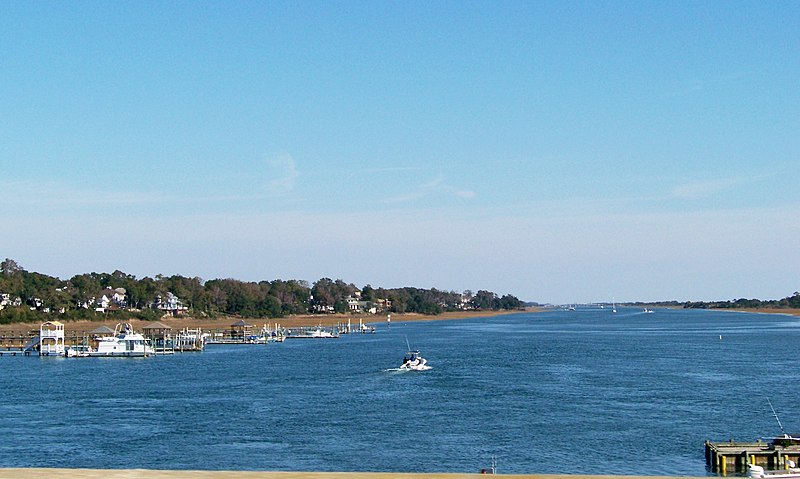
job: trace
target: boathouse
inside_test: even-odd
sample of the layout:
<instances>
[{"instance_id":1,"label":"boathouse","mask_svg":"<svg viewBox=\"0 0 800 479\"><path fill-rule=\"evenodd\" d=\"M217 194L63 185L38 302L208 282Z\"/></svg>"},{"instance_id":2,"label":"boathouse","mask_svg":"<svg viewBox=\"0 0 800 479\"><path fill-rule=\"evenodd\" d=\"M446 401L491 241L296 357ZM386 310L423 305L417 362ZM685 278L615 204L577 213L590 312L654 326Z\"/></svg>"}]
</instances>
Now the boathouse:
<instances>
[{"instance_id":1,"label":"boathouse","mask_svg":"<svg viewBox=\"0 0 800 479\"><path fill-rule=\"evenodd\" d=\"M232 340L243 341L252 334L252 328L254 327L243 320L239 320L231 325L230 336Z\"/></svg>"},{"instance_id":2,"label":"boathouse","mask_svg":"<svg viewBox=\"0 0 800 479\"><path fill-rule=\"evenodd\" d=\"M65 354L65 341L64 324L57 321L48 321L40 325L39 336L39 356L53 356L51 355L62 356Z\"/></svg>"},{"instance_id":3,"label":"boathouse","mask_svg":"<svg viewBox=\"0 0 800 479\"><path fill-rule=\"evenodd\" d=\"M174 351L174 344L171 332L172 328L160 322L157 321L150 323L142 328L144 336L150 339L156 353L164 353Z\"/></svg>"},{"instance_id":4,"label":"boathouse","mask_svg":"<svg viewBox=\"0 0 800 479\"><path fill-rule=\"evenodd\" d=\"M89 334L93 335L94 339L100 336L104 336L113 335L115 331L115 330L105 325L103 325L89 332Z\"/></svg>"},{"instance_id":5,"label":"boathouse","mask_svg":"<svg viewBox=\"0 0 800 479\"><path fill-rule=\"evenodd\" d=\"M109 336L114 334L115 330L106 325L102 325L93 330L89 331L90 338L84 340L86 346L97 349L99 345L99 338L103 336Z\"/></svg>"}]
</instances>

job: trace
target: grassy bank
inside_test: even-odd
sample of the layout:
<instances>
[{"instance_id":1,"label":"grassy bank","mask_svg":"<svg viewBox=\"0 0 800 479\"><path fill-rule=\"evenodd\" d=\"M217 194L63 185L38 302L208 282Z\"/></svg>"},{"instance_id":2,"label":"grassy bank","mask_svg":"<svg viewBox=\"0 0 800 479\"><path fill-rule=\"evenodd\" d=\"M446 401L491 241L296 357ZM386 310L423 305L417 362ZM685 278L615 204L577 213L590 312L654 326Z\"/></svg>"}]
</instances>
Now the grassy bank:
<instances>
[{"instance_id":1,"label":"grassy bank","mask_svg":"<svg viewBox=\"0 0 800 479\"><path fill-rule=\"evenodd\" d=\"M272 325L276 323L287 328L307 326L332 326L349 321L354 325L358 325L360 319L365 323L386 323L387 317L383 315L357 315L329 314L327 315L295 315L282 318L244 319L247 323L257 327L267 324ZM237 317L226 317L215 319L205 319L186 316L177 318L169 317L160 318L159 321L177 331L186 328L200 328L207 330L228 329L234 323L242 319ZM412 321L453 320L477 317L487 317L517 313L521 311L504 311L472 311L448 312L437 315L407 314L391 314L391 323L396 323ZM95 329L102 325L106 325L113 328L119 320L110 317L101 319L90 321L86 320L72 321L65 322L65 329L69 331L87 332ZM0 325L0 331L25 331L38 329L40 323L11 323ZM138 330L147 325L149 321L137 320L129 320L134 330ZM57 316L53 316L52 320L58 320Z\"/></svg>"}]
</instances>

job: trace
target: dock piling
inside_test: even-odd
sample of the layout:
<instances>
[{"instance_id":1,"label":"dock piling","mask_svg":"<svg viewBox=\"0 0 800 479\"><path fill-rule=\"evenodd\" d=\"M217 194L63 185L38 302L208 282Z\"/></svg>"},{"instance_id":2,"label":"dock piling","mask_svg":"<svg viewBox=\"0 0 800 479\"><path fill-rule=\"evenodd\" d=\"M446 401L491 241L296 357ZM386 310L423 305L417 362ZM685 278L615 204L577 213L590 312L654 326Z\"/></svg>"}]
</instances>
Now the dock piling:
<instances>
[{"instance_id":1,"label":"dock piling","mask_svg":"<svg viewBox=\"0 0 800 479\"><path fill-rule=\"evenodd\" d=\"M782 469L789 468L792 462L797 462L800 457L800 444L790 444L786 445L761 442L735 442L731 441L718 443L705 441L705 452L706 462L709 468L713 472L725 475L729 472L746 473L748 464L758 465L770 469Z\"/></svg>"}]
</instances>

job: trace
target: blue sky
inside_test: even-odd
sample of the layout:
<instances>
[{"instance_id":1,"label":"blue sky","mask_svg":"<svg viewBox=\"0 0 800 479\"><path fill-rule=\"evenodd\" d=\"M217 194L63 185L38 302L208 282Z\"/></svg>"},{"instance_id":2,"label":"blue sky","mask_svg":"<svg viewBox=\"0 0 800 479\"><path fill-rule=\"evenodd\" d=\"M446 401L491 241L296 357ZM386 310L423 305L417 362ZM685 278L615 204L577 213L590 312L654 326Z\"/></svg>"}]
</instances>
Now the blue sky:
<instances>
[{"instance_id":1,"label":"blue sky","mask_svg":"<svg viewBox=\"0 0 800 479\"><path fill-rule=\"evenodd\" d=\"M139 277L162 274L250 280L339 278L360 285L492 291L541 302L779 298L800 290L800 219L796 174L800 161L800 2L373 2L0 2L0 207L3 213L0 255L17 260L26 269L66 278L83 272L121 270Z\"/></svg>"}]
</instances>

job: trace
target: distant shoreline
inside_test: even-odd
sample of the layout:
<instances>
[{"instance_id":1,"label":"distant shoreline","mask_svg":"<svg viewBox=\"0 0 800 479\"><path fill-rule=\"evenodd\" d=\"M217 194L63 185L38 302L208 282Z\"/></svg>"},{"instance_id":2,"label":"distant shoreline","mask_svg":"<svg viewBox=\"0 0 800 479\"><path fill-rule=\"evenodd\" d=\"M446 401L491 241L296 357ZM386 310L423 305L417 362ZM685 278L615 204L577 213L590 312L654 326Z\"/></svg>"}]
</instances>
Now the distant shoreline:
<instances>
[{"instance_id":1,"label":"distant shoreline","mask_svg":"<svg viewBox=\"0 0 800 479\"><path fill-rule=\"evenodd\" d=\"M750 309L728 308L711 308L717 311L726 311L745 312L767 314L779 314L795 316L800 316L800 309L794 308L787 308L783 309L779 308L756 308Z\"/></svg>"},{"instance_id":2,"label":"distant shoreline","mask_svg":"<svg viewBox=\"0 0 800 479\"><path fill-rule=\"evenodd\" d=\"M229 329L232 324L242 319L255 327L277 324L282 327L289 328L320 326L334 326L349 322L355 326L361 321L366 324L378 324L387 322L387 315L370 315L324 314L314 315L307 315L296 315L279 318L250 318L228 317L213 319L205 319L188 316L184 317L167 317L157 320L177 331L186 328L194 329L215 330ZM420 321L454 320L481 317L492 317L511 314L541 311L537 308L527 308L523 310L471 311L446 312L438 315L428 315L413 313L391 313L391 322L396 323ZM100 318L95 321L83 320L63 322L67 331L89 332L103 325L113 327L120 321L110 318ZM0 325L0 331L25 331L38 329L40 323L10 323ZM139 330L153 322L135 319L126 321L130 323L134 330Z\"/></svg>"}]
</instances>

